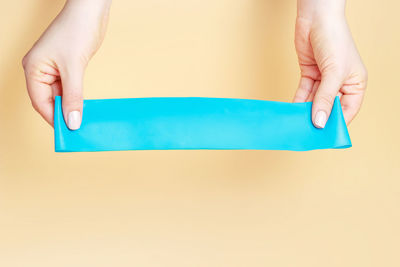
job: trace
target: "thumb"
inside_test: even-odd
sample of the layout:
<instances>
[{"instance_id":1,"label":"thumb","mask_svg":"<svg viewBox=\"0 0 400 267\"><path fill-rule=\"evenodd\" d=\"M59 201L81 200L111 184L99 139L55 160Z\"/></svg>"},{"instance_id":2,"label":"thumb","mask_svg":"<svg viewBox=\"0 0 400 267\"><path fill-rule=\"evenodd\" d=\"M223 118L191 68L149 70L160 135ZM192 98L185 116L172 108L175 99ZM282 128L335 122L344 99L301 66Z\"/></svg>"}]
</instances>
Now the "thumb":
<instances>
[{"instance_id":1,"label":"thumb","mask_svg":"<svg viewBox=\"0 0 400 267\"><path fill-rule=\"evenodd\" d=\"M333 104L336 96L340 89L342 85L342 80L339 75L331 74L322 75L321 82L313 100L312 113L312 120L315 127L320 128L324 128L328 119L330 115Z\"/></svg>"},{"instance_id":2,"label":"thumb","mask_svg":"<svg viewBox=\"0 0 400 267\"><path fill-rule=\"evenodd\" d=\"M67 68L66 68L64 72L61 72L62 92L62 103L63 113L64 119L67 125L70 130L75 130L79 129L82 121L83 99L83 80L84 68L82 67L72 66Z\"/></svg>"}]
</instances>

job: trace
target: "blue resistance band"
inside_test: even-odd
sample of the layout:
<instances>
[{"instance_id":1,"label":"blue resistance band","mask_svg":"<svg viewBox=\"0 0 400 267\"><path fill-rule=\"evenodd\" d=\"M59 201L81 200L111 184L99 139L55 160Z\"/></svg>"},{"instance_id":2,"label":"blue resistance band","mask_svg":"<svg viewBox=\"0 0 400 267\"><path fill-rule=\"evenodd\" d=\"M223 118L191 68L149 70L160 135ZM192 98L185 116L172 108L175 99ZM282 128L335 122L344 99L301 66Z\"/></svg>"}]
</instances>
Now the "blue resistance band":
<instances>
[{"instance_id":1,"label":"blue resistance band","mask_svg":"<svg viewBox=\"0 0 400 267\"><path fill-rule=\"evenodd\" d=\"M54 120L55 152L113 151L122 150L167 150L190 149L241 150L283 150L304 151L317 149L344 148L351 147L351 142L342 112L338 96L335 100L331 115L324 129L318 129L313 126L311 119L312 102L302 103L291 103L257 100L217 98L199 98L195 97L183 98L146 98L85 100L83 106L83 116L81 128L75 131L70 131L66 126L62 112L61 97L56 97Z\"/></svg>"}]
</instances>

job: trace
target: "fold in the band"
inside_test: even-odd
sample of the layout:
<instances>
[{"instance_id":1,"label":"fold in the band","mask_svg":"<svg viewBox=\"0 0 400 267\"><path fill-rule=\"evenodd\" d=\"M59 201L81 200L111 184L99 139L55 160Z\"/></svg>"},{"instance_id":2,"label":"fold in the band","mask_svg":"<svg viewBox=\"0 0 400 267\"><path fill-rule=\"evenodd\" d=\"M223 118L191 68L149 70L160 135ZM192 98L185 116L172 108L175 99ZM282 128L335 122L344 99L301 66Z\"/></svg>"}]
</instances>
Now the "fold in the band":
<instances>
[{"instance_id":1,"label":"fold in the band","mask_svg":"<svg viewBox=\"0 0 400 267\"><path fill-rule=\"evenodd\" d=\"M72 132L66 126L62 112L61 97L56 97L54 120L55 152L111 151L120 150L160 150L183 149L236 149L259 150L285 150L302 151L318 149L341 148L351 147L351 142L343 116L339 99L336 97L330 117L324 129L318 129L313 126L311 119L312 102L302 103L291 103L257 100L217 98L144 98L120 99L84 100L81 129Z\"/></svg>"}]
</instances>

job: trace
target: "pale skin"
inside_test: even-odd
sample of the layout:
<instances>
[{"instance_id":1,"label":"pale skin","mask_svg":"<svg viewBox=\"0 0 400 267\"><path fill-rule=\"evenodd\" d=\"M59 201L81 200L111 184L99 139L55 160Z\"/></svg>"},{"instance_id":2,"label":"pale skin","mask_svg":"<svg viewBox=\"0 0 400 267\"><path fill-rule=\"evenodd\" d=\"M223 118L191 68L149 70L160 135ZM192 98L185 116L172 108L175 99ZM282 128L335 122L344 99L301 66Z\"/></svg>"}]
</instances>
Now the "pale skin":
<instances>
[{"instance_id":1,"label":"pale skin","mask_svg":"<svg viewBox=\"0 0 400 267\"><path fill-rule=\"evenodd\" d=\"M298 0L298 5L295 34L295 43L301 74L298 88L293 101L298 102L313 101L312 118L314 125L318 128L324 128L326 122L329 117L335 97L339 95L346 123L349 124L357 114L361 106L367 83L367 72L355 45L345 17L345 8L346 0Z\"/></svg>"},{"instance_id":2,"label":"pale skin","mask_svg":"<svg viewBox=\"0 0 400 267\"><path fill-rule=\"evenodd\" d=\"M295 45L301 73L300 82L293 101L298 102L313 101L312 114L312 120L315 127L323 129L330 114L335 97L340 96L344 116L347 124L351 122L360 109L367 83L367 72L355 45L345 17L345 8L346 0L298 0L295 36ZM42 35L23 59L23 63L28 91L33 107L49 124L53 126L54 104L54 98L58 95L62 95L62 105L64 117L68 127L72 130L77 130L81 126L83 99L83 80L85 69L91 58L99 48L103 40L107 24L111 0L67 0L63 9Z\"/></svg>"}]
</instances>

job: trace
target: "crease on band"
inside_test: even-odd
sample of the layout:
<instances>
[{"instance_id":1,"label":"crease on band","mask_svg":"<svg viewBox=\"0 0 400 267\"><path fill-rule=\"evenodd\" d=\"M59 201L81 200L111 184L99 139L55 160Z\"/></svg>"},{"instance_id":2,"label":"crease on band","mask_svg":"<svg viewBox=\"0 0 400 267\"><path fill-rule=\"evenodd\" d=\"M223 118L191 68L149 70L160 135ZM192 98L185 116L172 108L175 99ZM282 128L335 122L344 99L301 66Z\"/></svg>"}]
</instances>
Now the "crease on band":
<instances>
[{"instance_id":1,"label":"crease on band","mask_svg":"<svg viewBox=\"0 0 400 267\"><path fill-rule=\"evenodd\" d=\"M83 116L80 130L71 131L67 128L62 112L61 97L57 96L55 100L54 126L55 152L78 152L132 150L169 150L192 149L237 150L281 150L304 151L318 149L335 149L351 147L351 142L341 109L340 100L336 97L331 114L324 129L318 129L313 126L311 119L312 102L300 103L290 103L260 100L192 97L107 99L99 100L85 100L83 106Z\"/></svg>"}]
</instances>

